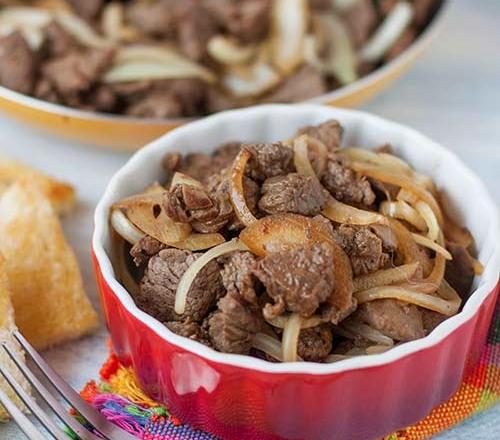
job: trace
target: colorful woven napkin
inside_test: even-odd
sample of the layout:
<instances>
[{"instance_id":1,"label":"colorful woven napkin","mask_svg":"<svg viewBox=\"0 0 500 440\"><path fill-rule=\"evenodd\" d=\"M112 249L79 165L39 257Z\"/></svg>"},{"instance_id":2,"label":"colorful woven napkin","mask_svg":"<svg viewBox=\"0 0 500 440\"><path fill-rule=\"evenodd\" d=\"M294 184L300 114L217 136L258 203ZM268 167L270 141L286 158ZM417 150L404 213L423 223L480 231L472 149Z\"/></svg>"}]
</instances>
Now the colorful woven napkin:
<instances>
[{"instance_id":1,"label":"colorful woven napkin","mask_svg":"<svg viewBox=\"0 0 500 440\"><path fill-rule=\"evenodd\" d=\"M113 353L100 370L101 381L99 385L91 380L80 394L107 418L139 438L145 440L217 440L214 436L192 428L184 424L165 408L147 397L140 388L132 370L121 365ZM470 375L466 377L456 394L447 402L434 409L425 419L414 425L388 436L385 440L415 440L426 439L461 422L467 418L488 408L500 401L500 299L497 305L487 341L478 364Z\"/></svg>"}]
</instances>

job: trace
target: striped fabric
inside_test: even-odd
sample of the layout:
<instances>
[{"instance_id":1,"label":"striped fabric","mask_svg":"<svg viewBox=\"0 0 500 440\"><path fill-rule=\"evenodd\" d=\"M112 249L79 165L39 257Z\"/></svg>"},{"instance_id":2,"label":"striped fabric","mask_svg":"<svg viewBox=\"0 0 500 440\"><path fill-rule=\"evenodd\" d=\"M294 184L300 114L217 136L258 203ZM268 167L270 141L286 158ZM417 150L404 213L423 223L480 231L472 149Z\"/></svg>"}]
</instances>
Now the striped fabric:
<instances>
[{"instance_id":1,"label":"striped fabric","mask_svg":"<svg viewBox=\"0 0 500 440\"><path fill-rule=\"evenodd\" d=\"M191 428L180 421L165 408L148 398L141 390L132 371L119 363L115 356L112 354L101 370L101 382L98 386L93 380L82 390L81 395L109 419L129 432L144 440L217 440L215 436ZM417 440L426 439L461 422L465 419L500 402L500 299L497 304L487 343L483 350L480 361L471 374L467 376L458 391L450 400L434 409L425 419L410 427L387 436L385 440Z\"/></svg>"}]
</instances>

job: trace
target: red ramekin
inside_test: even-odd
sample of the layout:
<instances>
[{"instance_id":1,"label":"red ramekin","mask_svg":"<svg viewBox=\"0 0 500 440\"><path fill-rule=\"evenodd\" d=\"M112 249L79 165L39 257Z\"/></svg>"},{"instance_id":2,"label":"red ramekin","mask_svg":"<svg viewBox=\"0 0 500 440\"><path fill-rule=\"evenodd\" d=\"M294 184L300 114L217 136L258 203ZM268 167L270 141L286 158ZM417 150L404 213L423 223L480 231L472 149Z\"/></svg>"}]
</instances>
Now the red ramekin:
<instances>
[{"instance_id":1,"label":"red ramekin","mask_svg":"<svg viewBox=\"0 0 500 440\"><path fill-rule=\"evenodd\" d=\"M312 105L268 105L221 113L176 129L136 153L111 180L96 210L93 243L94 264L106 319L114 349L123 363L133 367L144 390L153 398L164 403L183 421L226 439L321 439L360 440L377 438L421 420L437 405L448 399L457 389L464 375L476 362L483 347L497 298L500 261L497 209L480 180L453 154L411 129L359 112ZM447 197L450 210L473 232L485 273L475 280L473 293L459 314L444 321L427 337L398 346L382 354L356 357L331 364L297 363L269 363L252 357L219 353L203 345L172 333L159 322L137 308L129 294L115 278L111 260L108 214L111 204L122 197L138 192L162 176L160 163L162 155L168 151L209 152L221 143L233 140L266 141L289 138L300 126L319 123L330 118L337 118L345 128L344 144L372 148L389 141L398 154L410 162L417 170L430 174Z\"/></svg>"}]
</instances>

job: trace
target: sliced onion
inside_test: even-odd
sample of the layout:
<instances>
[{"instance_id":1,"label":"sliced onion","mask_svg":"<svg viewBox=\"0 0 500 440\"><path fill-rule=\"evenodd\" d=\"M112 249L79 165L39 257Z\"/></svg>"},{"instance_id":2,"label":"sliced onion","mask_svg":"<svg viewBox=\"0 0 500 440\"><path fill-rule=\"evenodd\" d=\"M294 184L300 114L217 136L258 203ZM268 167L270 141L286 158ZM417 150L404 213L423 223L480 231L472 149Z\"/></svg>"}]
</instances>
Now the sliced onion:
<instances>
[{"instance_id":1,"label":"sliced onion","mask_svg":"<svg viewBox=\"0 0 500 440\"><path fill-rule=\"evenodd\" d=\"M447 316L453 316L458 310L453 303L438 297L410 290L410 289L394 286L381 286L378 287L355 293L355 296L360 304L379 299L395 299L416 305L427 309L432 310Z\"/></svg>"},{"instance_id":2,"label":"sliced onion","mask_svg":"<svg viewBox=\"0 0 500 440\"><path fill-rule=\"evenodd\" d=\"M427 225L425 221L419 213L412 207L407 203L403 201L397 201L393 202L387 201L383 201L380 205L380 212L386 216L406 221L417 229L421 231L425 231L427 229Z\"/></svg>"},{"instance_id":3,"label":"sliced onion","mask_svg":"<svg viewBox=\"0 0 500 440\"><path fill-rule=\"evenodd\" d=\"M174 308L175 312L180 315L184 314L188 294L192 283L201 269L212 260L224 254L236 251L244 251L249 249L238 239L234 239L219 245L212 248L192 263L180 279L176 293Z\"/></svg>"},{"instance_id":4,"label":"sliced onion","mask_svg":"<svg viewBox=\"0 0 500 440\"><path fill-rule=\"evenodd\" d=\"M294 162L295 167L298 173L302 175L317 178L316 174L313 168L309 158L308 145L310 138L306 135L302 135L293 140Z\"/></svg>"},{"instance_id":5,"label":"sliced onion","mask_svg":"<svg viewBox=\"0 0 500 440\"><path fill-rule=\"evenodd\" d=\"M315 327L323 323L325 321L319 316L312 316L308 318L303 318L301 324L301 329L306 329L310 328ZM283 329L287 321L288 321L289 315L280 315L270 319L265 320L274 327Z\"/></svg>"},{"instance_id":6,"label":"sliced onion","mask_svg":"<svg viewBox=\"0 0 500 440\"><path fill-rule=\"evenodd\" d=\"M284 251L318 243L328 243L333 246L336 244L327 225L312 218L303 216L296 214L289 213L285 214L278 214L266 216L256 221L244 229L240 234L240 240L255 254L259 256L264 256L270 253Z\"/></svg>"},{"instance_id":7,"label":"sliced onion","mask_svg":"<svg viewBox=\"0 0 500 440\"><path fill-rule=\"evenodd\" d=\"M484 267L482 264L478 259L471 257L471 262L473 270L476 276L477 275L482 275L484 272Z\"/></svg>"},{"instance_id":8,"label":"sliced onion","mask_svg":"<svg viewBox=\"0 0 500 440\"><path fill-rule=\"evenodd\" d=\"M282 347L281 342L269 335L262 333L257 333L254 338L252 343L252 347L263 352L277 360L283 362Z\"/></svg>"},{"instance_id":9,"label":"sliced onion","mask_svg":"<svg viewBox=\"0 0 500 440\"><path fill-rule=\"evenodd\" d=\"M427 226L428 231L426 236L432 241L437 241L440 229L437 219L433 211L428 204L422 201L418 201L415 205L416 209L420 215L424 220Z\"/></svg>"},{"instance_id":10,"label":"sliced onion","mask_svg":"<svg viewBox=\"0 0 500 440\"><path fill-rule=\"evenodd\" d=\"M354 290L355 292L372 288L384 285L391 285L409 281L415 274L420 266L419 262L415 260L415 262L388 269L379 270L375 272L354 278Z\"/></svg>"},{"instance_id":11,"label":"sliced onion","mask_svg":"<svg viewBox=\"0 0 500 440\"><path fill-rule=\"evenodd\" d=\"M148 235L167 245L179 242L185 239L190 235L191 229L190 225L186 223L178 223L169 218L164 209L163 204L163 193L153 193L151 194L141 194L124 199L116 203L113 207L123 210L127 217L135 226Z\"/></svg>"},{"instance_id":12,"label":"sliced onion","mask_svg":"<svg viewBox=\"0 0 500 440\"><path fill-rule=\"evenodd\" d=\"M333 196L329 196L322 214L326 217L335 222L353 225L367 225L375 223L387 224L387 218L379 213L359 209L336 200Z\"/></svg>"},{"instance_id":13,"label":"sliced onion","mask_svg":"<svg viewBox=\"0 0 500 440\"><path fill-rule=\"evenodd\" d=\"M221 234L217 233L191 233L186 239L180 242L172 243L171 242L171 246L179 249L183 249L187 250L194 251L202 250L211 248L225 242L225 238Z\"/></svg>"},{"instance_id":14,"label":"sliced onion","mask_svg":"<svg viewBox=\"0 0 500 440\"><path fill-rule=\"evenodd\" d=\"M238 218L243 225L248 226L256 222L257 220L250 210L245 199L243 182L245 169L247 163L251 156L250 152L247 149L243 148L238 154L233 163L231 171L231 179L230 198L235 212Z\"/></svg>"},{"instance_id":15,"label":"sliced onion","mask_svg":"<svg viewBox=\"0 0 500 440\"><path fill-rule=\"evenodd\" d=\"M302 317L296 313L292 313L289 317L285 325L283 330L282 341L282 356L284 362L293 362L297 361L298 354L297 353L299 334L300 336Z\"/></svg>"},{"instance_id":16,"label":"sliced onion","mask_svg":"<svg viewBox=\"0 0 500 440\"><path fill-rule=\"evenodd\" d=\"M6 23L8 23L16 27L19 26L25 26L37 28L42 28L50 23L53 17L50 11L34 7L12 6L3 8L0 12L0 20Z\"/></svg>"},{"instance_id":17,"label":"sliced onion","mask_svg":"<svg viewBox=\"0 0 500 440\"><path fill-rule=\"evenodd\" d=\"M386 346L390 346L394 345L394 341L389 337L385 335L379 331L373 328L366 324L352 320L346 320L342 322L341 326L348 330L351 333L357 336L359 336L369 341L374 342L378 344Z\"/></svg>"},{"instance_id":18,"label":"sliced onion","mask_svg":"<svg viewBox=\"0 0 500 440\"><path fill-rule=\"evenodd\" d=\"M409 230L400 222L394 219L390 219L390 225L396 237L398 245L398 249L402 256L405 264L411 264L409 263L419 262L424 274L426 274L431 271L431 261L424 252L421 252Z\"/></svg>"},{"instance_id":19,"label":"sliced onion","mask_svg":"<svg viewBox=\"0 0 500 440\"><path fill-rule=\"evenodd\" d=\"M242 46L226 36L220 35L216 35L210 39L207 46L207 50L210 56L215 60L223 64L230 65L237 65L246 63L251 60L251 58L255 56L257 47L253 45Z\"/></svg>"},{"instance_id":20,"label":"sliced onion","mask_svg":"<svg viewBox=\"0 0 500 440\"><path fill-rule=\"evenodd\" d=\"M369 355L374 354L378 354L383 353L392 348L392 346L390 347L386 345L374 345L366 348L366 354Z\"/></svg>"},{"instance_id":21,"label":"sliced onion","mask_svg":"<svg viewBox=\"0 0 500 440\"><path fill-rule=\"evenodd\" d=\"M273 0L271 31L271 42L273 63L282 73L287 74L293 71L303 61L303 44L307 29L309 18L309 12L307 0Z\"/></svg>"},{"instance_id":22,"label":"sliced onion","mask_svg":"<svg viewBox=\"0 0 500 440\"><path fill-rule=\"evenodd\" d=\"M113 42L106 38L101 37L88 23L74 14L62 11L55 12L54 17L58 24L62 27L80 43L88 47L101 48L107 48L112 46Z\"/></svg>"},{"instance_id":23,"label":"sliced onion","mask_svg":"<svg viewBox=\"0 0 500 440\"><path fill-rule=\"evenodd\" d=\"M428 248L443 256L447 260L452 260L452 256L448 250L442 246L433 241L428 238L416 233L412 233L412 236L416 243L420 245Z\"/></svg>"},{"instance_id":24,"label":"sliced onion","mask_svg":"<svg viewBox=\"0 0 500 440\"><path fill-rule=\"evenodd\" d=\"M463 300L452 286L444 279L443 279L440 285L438 290L438 294L444 299L448 301L456 310L457 313Z\"/></svg>"},{"instance_id":25,"label":"sliced onion","mask_svg":"<svg viewBox=\"0 0 500 440\"><path fill-rule=\"evenodd\" d=\"M132 244L136 243L146 235L131 223L123 212L119 209L113 209L111 216L111 224L116 232L123 238L127 241Z\"/></svg>"},{"instance_id":26,"label":"sliced onion","mask_svg":"<svg viewBox=\"0 0 500 440\"><path fill-rule=\"evenodd\" d=\"M281 76L269 64L259 61L244 70L240 69L231 69L226 72L221 80L224 87L235 97L251 97L258 96L268 91L277 85L281 81Z\"/></svg>"},{"instance_id":27,"label":"sliced onion","mask_svg":"<svg viewBox=\"0 0 500 440\"><path fill-rule=\"evenodd\" d=\"M392 9L379 27L361 49L359 56L362 61L370 63L375 63L381 60L385 54L394 44L411 23L413 18L414 12L411 4L406 1L399 1Z\"/></svg>"},{"instance_id":28,"label":"sliced onion","mask_svg":"<svg viewBox=\"0 0 500 440\"><path fill-rule=\"evenodd\" d=\"M403 160L393 154L383 153L379 153L367 149L351 147L340 150L340 155L352 161L359 161L368 163L379 166L390 171L398 172L411 175L412 171L409 165Z\"/></svg>"},{"instance_id":29,"label":"sliced onion","mask_svg":"<svg viewBox=\"0 0 500 440\"><path fill-rule=\"evenodd\" d=\"M351 162L350 167L361 174L381 181L387 183L401 187L414 194L420 199L428 204L436 216L439 224L442 224L443 219L440 207L432 194L426 189L420 185L419 185L410 177L406 175L385 170L380 167L369 164L356 162Z\"/></svg>"},{"instance_id":30,"label":"sliced onion","mask_svg":"<svg viewBox=\"0 0 500 440\"><path fill-rule=\"evenodd\" d=\"M445 213L444 218L444 234L448 242L449 241L460 245L465 248L469 248L473 243L473 238L470 232L467 228L460 226L456 223Z\"/></svg>"},{"instance_id":31,"label":"sliced onion","mask_svg":"<svg viewBox=\"0 0 500 440\"><path fill-rule=\"evenodd\" d=\"M114 1L105 6L102 13L101 20L102 20L101 25L104 34L111 40L116 41L120 40L124 19L124 9L122 4Z\"/></svg>"},{"instance_id":32,"label":"sliced onion","mask_svg":"<svg viewBox=\"0 0 500 440\"><path fill-rule=\"evenodd\" d=\"M404 283L398 286L399 287L413 291L422 293L427 294L434 294L437 290L439 286L439 285L429 283L420 281L421 280L415 281L411 281L411 280L406 283Z\"/></svg>"},{"instance_id":33,"label":"sliced onion","mask_svg":"<svg viewBox=\"0 0 500 440\"><path fill-rule=\"evenodd\" d=\"M419 200L418 196L407 189L401 188L396 197L397 200L406 202L412 205L415 205Z\"/></svg>"},{"instance_id":34,"label":"sliced onion","mask_svg":"<svg viewBox=\"0 0 500 440\"><path fill-rule=\"evenodd\" d=\"M199 188L203 188L203 184L199 181L183 173L179 172L175 172L175 173L170 184L170 188L173 188L177 185L185 184Z\"/></svg>"}]
</instances>

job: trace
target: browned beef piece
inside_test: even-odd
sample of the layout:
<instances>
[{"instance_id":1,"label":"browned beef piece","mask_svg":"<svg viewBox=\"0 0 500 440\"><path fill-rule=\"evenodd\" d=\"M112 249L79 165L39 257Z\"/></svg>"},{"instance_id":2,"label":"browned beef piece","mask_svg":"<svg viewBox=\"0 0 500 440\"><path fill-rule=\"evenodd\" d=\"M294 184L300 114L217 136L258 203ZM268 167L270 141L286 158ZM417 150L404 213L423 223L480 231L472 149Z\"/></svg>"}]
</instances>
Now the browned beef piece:
<instances>
[{"instance_id":1,"label":"browned beef piece","mask_svg":"<svg viewBox=\"0 0 500 440\"><path fill-rule=\"evenodd\" d=\"M239 1L229 0L207 0L206 4L216 18L223 31L228 33L244 44L257 42L265 38L269 30L270 24L271 0L243 0Z\"/></svg>"},{"instance_id":2,"label":"browned beef piece","mask_svg":"<svg viewBox=\"0 0 500 440\"><path fill-rule=\"evenodd\" d=\"M317 327L301 330L298 342L298 355L306 361L315 362L321 362L329 355L332 349L333 336L329 326L327 325L322 325Z\"/></svg>"},{"instance_id":3,"label":"browned beef piece","mask_svg":"<svg viewBox=\"0 0 500 440\"><path fill-rule=\"evenodd\" d=\"M325 11L331 10L332 4L331 0L309 0L309 4L312 10Z\"/></svg>"},{"instance_id":4,"label":"browned beef piece","mask_svg":"<svg viewBox=\"0 0 500 440\"><path fill-rule=\"evenodd\" d=\"M70 50L74 50L78 45L75 39L63 28L55 21L53 21L46 26L44 30L45 36L45 47L49 56L52 57L59 57L67 54Z\"/></svg>"},{"instance_id":5,"label":"browned beef piece","mask_svg":"<svg viewBox=\"0 0 500 440\"><path fill-rule=\"evenodd\" d=\"M148 263L150 258L158 253L166 247L163 243L150 236L146 235L135 244L133 246L130 251L130 254L133 258L134 263L138 266L142 266Z\"/></svg>"},{"instance_id":6,"label":"browned beef piece","mask_svg":"<svg viewBox=\"0 0 500 440\"><path fill-rule=\"evenodd\" d=\"M77 14L88 20L94 19L100 11L104 3L104 0L69 0L69 2Z\"/></svg>"},{"instance_id":7,"label":"browned beef piece","mask_svg":"<svg viewBox=\"0 0 500 440\"><path fill-rule=\"evenodd\" d=\"M376 2L379 12L382 16L386 16L393 8L398 2L398 0L376 0Z\"/></svg>"},{"instance_id":8,"label":"browned beef piece","mask_svg":"<svg viewBox=\"0 0 500 440\"><path fill-rule=\"evenodd\" d=\"M20 32L16 31L6 36L0 38L0 85L21 93L27 94L31 94L34 87L37 68L37 62L35 54L31 49Z\"/></svg>"},{"instance_id":9,"label":"browned beef piece","mask_svg":"<svg viewBox=\"0 0 500 440\"><path fill-rule=\"evenodd\" d=\"M155 91L148 94L138 101L131 104L126 110L126 114L137 117L143 117L163 119L166 118L175 118L183 115L182 105L177 96L173 93L169 91Z\"/></svg>"},{"instance_id":10,"label":"browned beef piece","mask_svg":"<svg viewBox=\"0 0 500 440\"><path fill-rule=\"evenodd\" d=\"M138 306L144 311L162 322L182 320L188 318L198 322L202 320L214 306L217 299L224 290L218 265L215 261L208 263L198 274L191 287L187 300L185 314L177 315L174 310L175 296L179 281L186 269L202 254L171 248L162 250L150 259L146 270L140 284L140 291L135 299Z\"/></svg>"},{"instance_id":11,"label":"browned beef piece","mask_svg":"<svg viewBox=\"0 0 500 440\"><path fill-rule=\"evenodd\" d=\"M269 318L279 315L286 310L298 313L305 317L311 316L318 308L320 304L330 297L334 289L333 250L328 244L324 243L306 247L298 248L294 250L272 253L260 260L253 272L256 277L263 283L270 298L274 299L275 305L267 304L263 311L265 316Z\"/></svg>"},{"instance_id":12,"label":"browned beef piece","mask_svg":"<svg viewBox=\"0 0 500 440\"><path fill-rule=\"evenodd\" d=\"M59 103L60 99L55 89L51 83L46 78L41 78L38 82L37 80L35 87L33 91L33 95L38 98L50 102L55 103Z\"/></svg>"},{"instance_id":13,"label":"browned beef piece","mask_svg":"<svg viewBox=\"0 0 500 440\"><path fill-rule=\"evenodd\" d=\"M176 13L177 39L180 50L190 58L199 61L203 59L207 56L207 44L211 37L217 33L217 28L215 20L209 10L200 2L196 0L183 0L176 8Z\"/></svg>"},{"instance_id":14,"label":"browned beef piece","mask_svg":"<svg viewBox=\"0 0 500 440\"><path fill-rule=\"evenodd\" d=\"M326 204L326 196L322 187L316 178L309 176L304 176L296 173L292 173L285 176L277 176L265 180L261 188L262 195L258 205L260 210L268 214L289 213L295 213L309 216L313 216L319 214Z\"/></svg>"},{"instance_id":15,"label":"browned beef piece","mask_svg":"<svg viewBox=\"0 0 500 440\"><path fill-rule=\"evenodd\" d=\"M328 92L328 87L325 78L317 69L310 65L306 64L301 67L294 73L286 78L272 91L264 97L264 102L284 102L282 103L302 101L313 98Z\"/></svg>"},{"instance_id":16,"label":"browned beef piece","mask_svg":"<svg viewBox=\"0 0 500 440\"><path fill-rule=\"evenodd\" d=\"M213 113L222 111L234 108L237 104L233 98L224 92L215 87L211 86L213 87L208 87L206 99L206 109L207 113Z\"/></svg>"},{"instance_id":17,"label":"browned beef piece","mask_svg":"<svg viewBox=\"0 0 500 440\"><path fill-rule=\"evenodd\" d=\"M201 327L199 323L198 323L188 319L184 321L169 321L164 323L167 328L174 333L179 335L196 341L204 344L205 345L211 346L210 338L207 332Z\"/></svg>"},{"instance_id":18,"label":"browned beef piece","mask_svg":"<svg viewBox=\"0 0 500 440\"><path fill-rule=\"evenodd\" d=\"M182 107L182 116L193 116L205 113L207 88L206 82L196 78L186 78L184 79L178 79L166 81L166 88L174 93L180 102Z\"/></svg>"},{"instance_id":19,"label":"browned beef piece","mask_svg":"<svg viewBox=\"0 0 500 440\"><path fill-rule=\"evenodd\" d=\"M375 201L375 195L368 180L358 174L346 166L343 160L337 156L332 154L329 158L327 162L326 170L321 178L321 182L330 193L337 199L348 204L364 206L371 206Z\"/></svg>"},{"instance_id":20,"label":"browned beef piece","mask_svg":"<svg viewBox=\"0 0 500 440\"><path fill-rule=\"evenodd\" d=\"M298 130L298 135L306 134L313 138L318 140L324 144L330 151L334 152L340 148L343 135L343 128L337 120L331 119L316 126L309 126L303 127Z\"/></svg>"},{"instance_id":21,"label":"browned beef piece","mask_svg":"<svg viewBox=\"0 0 500 440\"><path fill-rule=\"evenodd\" d=\"M437 4L436 0L413 0L414 14L414 22L416 26L421 28L426 25L435 9Z\"/></svg>"},{"instance_id":22,"label":"browned beef piece","mask_svg":"<svg viewBox=\"0 0 500 440\"><path fill-rule=\"evenodd\" d=\"M236 290L231 290L222 298L218 301L218 309L208 320L208 331L214 348L222 352L229 353L248 354L251 348L253 338L258 331L262 328L263 322L259 315L257 310L249 306L239 294Z\"/></svg>"},{"instance_id":23,"label":"browned beef piece","mask_svg":"<svg viewBox=\"0 0 500 440\"><path fill-rule=\"evenodd\" d=\"M424 329L426 334L428 334L442 322L447 319L447 317L437 312L422 308L419 310L421 311Z\"/></svg>"},{"instance_id":24,"label":"browned beef piece","mask_svg":"<svg viewBox=\"0 0 500 440\"><path fill-rule=\"evenodd\" d=\"M178 0L157 0L152 2L143 0L135 0L126 6L126 17L129 22L146 34L155 37L169 38L174 36L176 24L175 13L176 6L179 4Z\"/></svg>"},{"instance_id":25,"label":"browned beef piece","mask_svg":"<svg viewBox=\"0 0 500 440\"><path fill-rule=\"evenodd\" d=\"M90 49L82 52L71 52L61 58L57 58L46 63L42 68L43 75L50 81L60 95L62 95L65 99L69 99L89 90L93 85L97 83L102 73L111 65L114 55L114 51L110 50Z\"/></svg>"},{"instance_id":26,"label":"browned beef piece","mask_svg":"<svg viewBox=\"0 0 500 440\"><path fill-rule=\"evenodd\" d=\"M404 52L413 42L417 35L417 31L413 28L408 28L397 40L393 45L387 52L384 57L386 61L390 61L394 59Z\"/></svg>"},{"instance_id":27,"label":"browned beef piece","mask_svg":"<svg viewBox=\"0 0 500 440\"><path fill-rule=\"evenodd\" d=\"M378 21L377 12L372 0L358 0L352 3L352 6L343 11L342 12L342 17L348 29L353 43L356 48L358 48L366 42L377 25Z\"/></svg>"},{"instance_id":28,"label":"browned beef piece","mask_svg":"<svg viewBox=\"0 0 500 440\"><path fill-rule=\"evenodd\" d=\"M101 84L94 87L87 95L84 99L84 103L79 108L85 108L92 111L112 112L115 108L117 104L117 98L112 89L112 88L105 84Z\"/></svg>"},{"instance_id":29,"label":"browned beef piece","mask_svg":"<svg viewBox=\"0 0 500 440\"><path fill-rule=\"evenodd\" d=\"M334 231L334 237L337 242L349 256L354 275L358 276L373 272L386 266L390 261L390 255L384 251L382 240L366 226L354 226L343 224Z\"/></svg>"},{"instance_id":30,"label":"browned beef piece","mask_svg":"<svg viewBox=\"0 0 500 440\"><path fill-rule=\"evenodd\" d=\"M217 148L212 156L216 165L217 165L218 169L214 170L210 170L212 174L217 173L230 166L240 151L243 143L234 141L232 142L228 142L221 145Z\"/></svg>"},{"instance_id":31,"label":"browned beef piece","mask_svg":"<svg viewBox=\"0 0 500 440\"><path fill-rule=\"evenodd\" d=\"M284 175L294 171L293 158L293 150L280 142L274 143L251 144L243 146L250 152L251 157L247 165L247 174L254 180L261 182L271 177Z\"/></svg>"},{"instance_id":32,"label":"browned beef piece","mask_svg":"<svg viewBox=\"0 0 500 440\"><path fill-rule=\"evenodd\" d=\"M252 271L256 264L257 259L251 252L234 252L230 254L222 257L217 261L224 267L221 271L222 280L223 284L227 291L236 291L245 302L253 305L257 305L256 287L257 281L252 275Z\"/></svg>"},{"instance_id":33,"label":"browned beef piece","mask_svg":"<svg viewBox=\"0 0 500 440\"><path fill-rule=\"evenodd\" d=\"M454 259L447 261L446 265L445 278L451 286L455 289L462 299L465 302L470 296L474 275L474 271L472 266L471 257L466 248L457 244L451 242L447 242L446 246Z\"/></svg>"},{"instance_id":34,"label":"browned beef piece","mask_svg":"<svg viewBox=\"0 0 500 440\"><path fill-rule=\"evenodd\" d=\"M395 252L398 245L397 238L392 228L388 226L380 224L373 224L369 226L370 231L374 233L382 241L382 245L383 251L388 253Z\"/></svg>"},{"instance_id":35,"label":"browned beef piece","mask_svg":"<svg viewBox=\"0 0 500 440\"><path fill-rule=\"evenodd\" d=\"M388 299L381 299L368 302L360 305L355 313L356 317L388 336L398 341L411 341L425 336L421 311L414 305L405 303L398 300Z\"/></svg>"}]
</instances>

